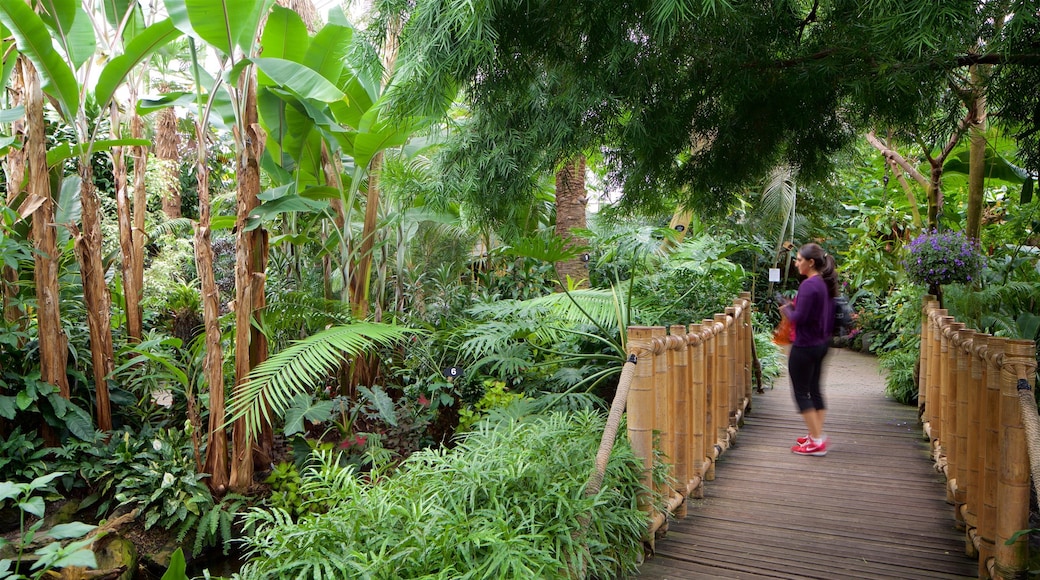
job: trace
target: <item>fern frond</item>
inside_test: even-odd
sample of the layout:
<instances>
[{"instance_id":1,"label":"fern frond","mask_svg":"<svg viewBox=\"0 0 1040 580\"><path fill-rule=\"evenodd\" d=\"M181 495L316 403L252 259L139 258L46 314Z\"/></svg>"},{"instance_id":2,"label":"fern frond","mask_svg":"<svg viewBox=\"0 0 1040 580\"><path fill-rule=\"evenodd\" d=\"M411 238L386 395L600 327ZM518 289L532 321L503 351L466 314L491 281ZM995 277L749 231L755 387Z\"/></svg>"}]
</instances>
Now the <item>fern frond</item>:
<instances>
[{"instance_id":1,"label":"fern frond","mask_svg":"<svg viewBox=\"0 0 1040 580\"><path fill-rule=\"evenodd\" d=\"M476 325L466 330L465 336L469 337L460 345L460 350L475 358L484 357L508 347L515 340L530 333L535 322L532 320L518 321L495 321Z\"/></svg>"},{"instance_id":2,"label":"fern frond","mask_svg":"<svg viewBox=\"0 0 1040 580\"><path fill-rule=\"evenodd\" d=\"M154 240L166 234L172 234L176 236L183 236L187 237L192 232L193 222L191 219L182 217L168 220L158 224L149 232L147 232L147 238Z\"/></svg>"},{"instance_id":3,"label":"fern frond","mask_svg":"<svg viewBox=\"0 0 1040 580\"><path fill-rule=\"evenodd\" d=\"M262 421L271 421L273 415L281 417L291 404L295 394L305 393L317 385L349 358L364 353L377 346L388 346L417 331L397 326L367 322L360 322L331 328L294 343L259 365L251 372L246 382L234 391L228 406L228 425L239 419L245 419L247 439L252 441L259 432Z\"/></svg>"}]
</instances>

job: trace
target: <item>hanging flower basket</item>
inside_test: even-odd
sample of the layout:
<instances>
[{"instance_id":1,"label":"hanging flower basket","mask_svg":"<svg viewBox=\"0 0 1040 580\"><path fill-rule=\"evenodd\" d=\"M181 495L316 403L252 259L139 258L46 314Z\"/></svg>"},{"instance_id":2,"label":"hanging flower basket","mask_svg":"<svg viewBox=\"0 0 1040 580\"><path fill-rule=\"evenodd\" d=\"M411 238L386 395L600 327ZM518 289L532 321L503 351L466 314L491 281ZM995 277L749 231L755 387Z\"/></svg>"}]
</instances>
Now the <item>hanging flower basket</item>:
<instances>
[{"instance_id":1,"label":"hanging flower basket","mask_svg":"<svg viewBox=\"0 0 1040 580\"><path fill-rule=\"evenodd\" d=\"M931 230L920 235L907 246L908 257L902 262L912 282L930 287L954 283L970 283L978 278L984 266L984 258L976 241L968 239L962 232L947 231L941 232Z\"/></svg>"}]
</instances>

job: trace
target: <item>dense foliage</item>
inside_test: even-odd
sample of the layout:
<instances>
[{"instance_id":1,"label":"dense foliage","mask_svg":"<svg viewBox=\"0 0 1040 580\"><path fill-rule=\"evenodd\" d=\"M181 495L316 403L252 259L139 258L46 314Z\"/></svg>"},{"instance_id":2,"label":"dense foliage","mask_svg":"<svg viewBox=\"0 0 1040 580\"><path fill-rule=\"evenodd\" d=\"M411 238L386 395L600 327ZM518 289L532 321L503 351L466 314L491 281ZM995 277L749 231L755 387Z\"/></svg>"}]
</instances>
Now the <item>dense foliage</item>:
<instances>
[{"instance_id":1,"label":"dense foliage","mask_svg":"<svg viewBox=\"0 0 1040 580\"><path fill-rule=\"evenodd\" d=\"M280 509L251 511L246 520L252 529L246 541L251 558L239 578L301 577L438 578L534 578L613 577L633 571L642 550L639 539L647 521L635 502L642 467L621 439L616 445L601 492L586 498L584 488L592 469L604 422L598 414L588 412L567 415L536 416L483 423L452 450L419 452L407 459L391 477L374 473L371 481L360 478L352 469L342 469L332 456L325 455L304 473L300 488L316 511L297 518Z\"/></svg>"}]
</instances>

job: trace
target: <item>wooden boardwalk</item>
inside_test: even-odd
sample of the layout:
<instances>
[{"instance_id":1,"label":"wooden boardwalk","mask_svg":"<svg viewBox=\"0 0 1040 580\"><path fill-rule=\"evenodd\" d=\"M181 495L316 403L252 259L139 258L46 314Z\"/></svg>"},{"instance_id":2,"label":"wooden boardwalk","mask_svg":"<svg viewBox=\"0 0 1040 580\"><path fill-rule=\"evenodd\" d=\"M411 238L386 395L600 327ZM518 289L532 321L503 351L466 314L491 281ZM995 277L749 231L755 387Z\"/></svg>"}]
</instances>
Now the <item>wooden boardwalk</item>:
<instances>
[{"instance_id":1,"label":"wooden boardwalk","mask_svg":"<svg viewBox=\"0 0 1040 580\"><path fill-rule=\"evenodd\" d=\"M826 430L830 437L829 454L823 458L792 455L790 447L805 428L796 413L786 375L777 380L774 388L755 396L752 410L734 444L718 462L716 480L705 484L704 500L690 500L687 518L670 522L668 533L656 543L657 553L640 567L640 578L697 579L805 578L834 579L928 579L977 577L977 562L965 556L963 534L954 528L953 508L945 503L944 478L933 469L928 444L921 434L915 407L900 405L884 397L884 383L874 357L845 350L832 350L825 364Z\"/></svg>"}]
</instances>

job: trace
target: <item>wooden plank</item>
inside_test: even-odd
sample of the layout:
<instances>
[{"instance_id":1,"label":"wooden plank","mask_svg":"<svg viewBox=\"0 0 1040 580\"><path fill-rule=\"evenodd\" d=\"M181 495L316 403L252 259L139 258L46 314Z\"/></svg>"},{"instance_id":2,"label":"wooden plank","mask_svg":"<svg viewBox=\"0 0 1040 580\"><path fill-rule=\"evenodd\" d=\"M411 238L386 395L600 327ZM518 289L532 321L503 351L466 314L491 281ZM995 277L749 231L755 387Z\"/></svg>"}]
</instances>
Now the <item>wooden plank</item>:
<instances>
[{"instance_id":1,"label":"wooden plank","mask_svg":"<svg viewBox=\"0 0 1040 580\"><path fill-rule=\"evenodd\" d=\"M884 397L884 384L873 356L833 349L827 359L824 380L828 407L826 428L830 441L826 457L804 457L791 454L790 447L805 428L795 409L786 377L777 380L775 388L755 397L752 409L732 448L718 461L716 481L705 482L705 499L691 500L685 520L670 521L668 531L656 541L657 553L640 567L640 578L774 578L791 579L814 578L926 578L955 579L976 577L978 563L964 555L964 533L955 529L952 507L945 503L944 477L934 470L927 441L921 435L915 408L898 404Z\"/></svg>"}]
</instances>

